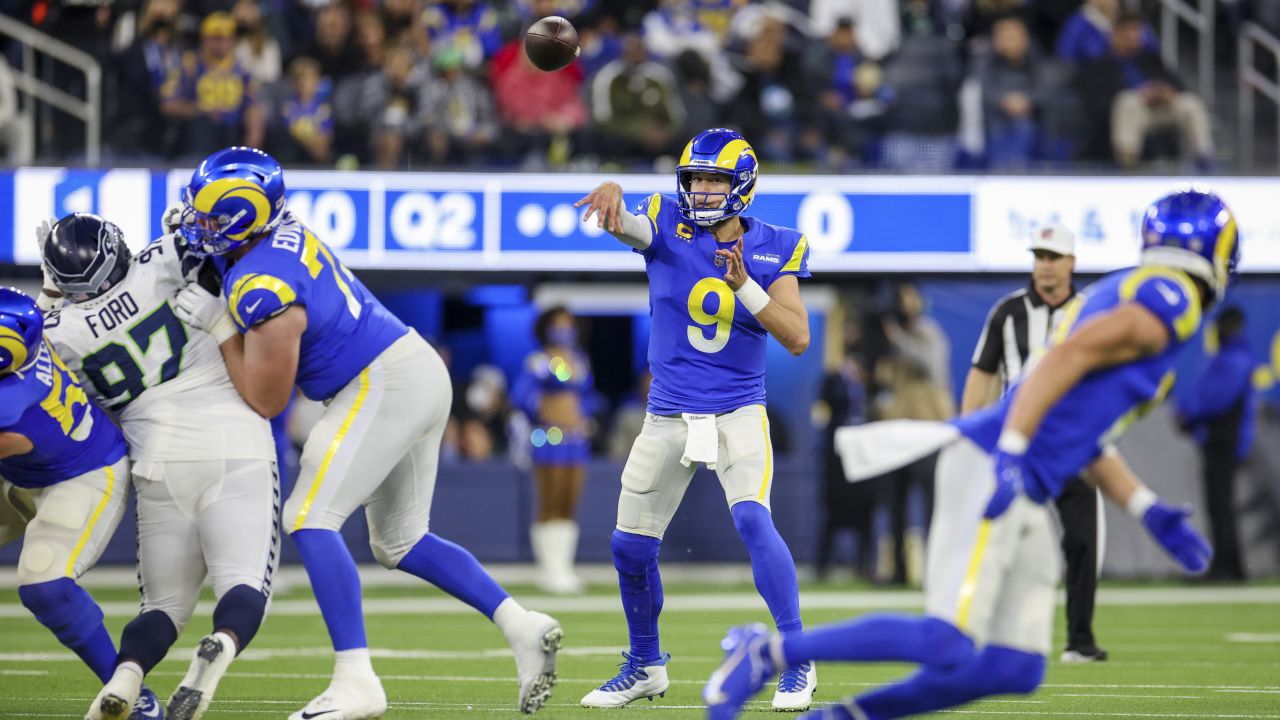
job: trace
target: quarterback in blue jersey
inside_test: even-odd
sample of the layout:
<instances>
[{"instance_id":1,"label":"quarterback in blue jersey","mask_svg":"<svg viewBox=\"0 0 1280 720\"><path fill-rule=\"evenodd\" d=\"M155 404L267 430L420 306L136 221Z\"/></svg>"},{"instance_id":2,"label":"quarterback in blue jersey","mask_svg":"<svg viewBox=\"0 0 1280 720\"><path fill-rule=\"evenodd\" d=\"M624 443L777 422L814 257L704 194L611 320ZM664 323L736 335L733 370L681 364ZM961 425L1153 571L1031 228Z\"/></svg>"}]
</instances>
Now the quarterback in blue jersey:
<instances>
[{"instance_id":1,"label":"quarterback in blue jersey","mask_svg":"<svg viewBox=\"0 0 1280 720\"><path fill-rule=\"evenodd\" d=\"M445 365L435 350L388 311L316 236L285 209L283 170L273 158L257 149L234 147L214 153L200 163L184 193L185 210L180 228L190 252L211 256L221 271L223 300L193 282L178 294L178 317L225 340L220 347L234 384L249 406L268 419L284 411L296 383L308 398L324 402L327 408L303 447L299 479L283 510L284 524L299 550L335 649L335 668L330 687L292 716L293 720L359 720L383 715L388 703L367 651L357 569L338 531L353 512L364 505L374 556L387 568L401 570L433 583L488 616L503 632L517 659L520 711L531 714L544 704L555 681L555 656L563 633L554 618L522 608L493 580L468 551L427 531L440 447L451 403L451 386Z\"/></svg>"},{"instance_id":2,"label":"quarterback in blue jersey","mask_svg":"<svg viewBox=\"0 0 1280 720\"><path fill-rule=\"evenodd\" d=\"M1054 595L1060 563L1056 534L1046 505L1080 471L1145 526L1154 539L1186 570L1197 574L1206 568L1213 551L1188 523L1189 509L1169 506L1139 481L1114 449L1114 441L1129 425L1166 397L1172 385L1174 357L1200 327L1203 310L1224 296L1239 255L1236 221L1227 206L1213 194L1189 189L1166 196L1149 207L1142 222L1142 265L1108 275L1079 293L1065 308L1045 351L1026 376L995 405L947 423L896 421L840 430L836 441L849 479L866 478L941 449L936 472L936 509L926 557L926 616L874 615L790 637L771 636L761 626L732 628L724 643L728 657L703 689L711 719L735 718L744 701L776 671L800 659L909 662L922 666L912 677L849 699L826 710L823 719L884 720L940 710L991 695L1033 692L1042 683L1051 642Z\"/></svg>"},{"instance_id":3,"label":"quarterback in blue jersey","mask_svg":"<svg viewBox=\"0 0 1280 720\"><path fill-rule=\"evenodd\" d=\"M649 280L652 327L647 357L653 377L643 429L633 446L622 475L616 528L610 541L629 629L630 648L619 674L583 698L583 706L617 708L638 699L664 695L669 683L657 630L663 595L657 560L663 536L700 461L718 474L736 526L751 556L754 580L781 634L802 631L794 560L769 515L773 460L765 402L764 370L768 334L797 356L809 345L809 324L797 281L808 276L808 244L803 234L742 215L754 198L759 166L753 149L739 133L722 128L699 133L686 147L676 169L676 200L656 193L641 202L636 215L624 210L620 185L607 181L578 202L599 225L644 256ZM811 705L817 673L805 657L783 671L772 704L778 710L803 710Z\"/></svg>"},{"instance_id":4,"label":"quarterback in blue jersey","mask_svg":"<svg viewBox=\"0 0 1280 720\"><path fill-rule=\"evenodd\" d=\"M103 623L103 611L76 580L96 563L125 513L130 475L124 435L88 397L79 380L43 337L43 316L33 299L13 288L0 288L0 545L25 537L17 568L19 598L41 624L50 629L61 643L76 653L104 684L112 677L118 653ZM160 710L154 694L146 689L134 708L154 712Z\"/></svg>"}]
</instances>

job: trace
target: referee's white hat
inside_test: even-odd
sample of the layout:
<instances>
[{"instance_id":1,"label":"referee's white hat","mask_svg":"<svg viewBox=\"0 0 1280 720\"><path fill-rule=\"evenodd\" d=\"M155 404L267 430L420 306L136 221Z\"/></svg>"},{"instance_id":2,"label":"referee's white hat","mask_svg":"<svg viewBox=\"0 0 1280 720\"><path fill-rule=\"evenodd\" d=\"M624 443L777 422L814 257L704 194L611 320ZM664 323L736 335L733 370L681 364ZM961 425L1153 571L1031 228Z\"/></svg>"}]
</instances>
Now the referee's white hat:
<instances>
[{"instance_id":1,"label":"referee's white hat","mask_svg":"<svg viewBox=\"0 0 1280 720\"><path fill-rule=\"evenodd\" d=\"M1029 248L1031 251L1044 250L1065 256L1074 256L1075 234L1062 224L1052 223L1037 228L1033 231Z\"/></svg>"}]
</instances>

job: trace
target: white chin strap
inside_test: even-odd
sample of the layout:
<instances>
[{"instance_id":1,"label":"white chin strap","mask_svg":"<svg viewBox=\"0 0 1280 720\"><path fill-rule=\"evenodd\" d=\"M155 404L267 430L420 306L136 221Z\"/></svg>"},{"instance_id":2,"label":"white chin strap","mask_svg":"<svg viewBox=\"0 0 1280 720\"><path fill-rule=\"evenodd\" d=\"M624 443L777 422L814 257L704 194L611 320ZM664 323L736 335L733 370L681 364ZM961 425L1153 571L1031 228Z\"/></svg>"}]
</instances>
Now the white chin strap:
<instances>
[{"instance_id":1,"label":"white chin strap","mask_svg":"<svg viewBox=\"0 0 1280 720\"><path fill-rule=\"evenodd\" d=\"M1154 265L1172 267L1183 270L1193 277L1200 279L1213 288L1216 297L1220 298L1225 290L1226 278L1218 278L1212 263L1206 258L1189 250L1173 247L1156 246L1142 250L1141 265Z\"/></svg>"}]
</instances>

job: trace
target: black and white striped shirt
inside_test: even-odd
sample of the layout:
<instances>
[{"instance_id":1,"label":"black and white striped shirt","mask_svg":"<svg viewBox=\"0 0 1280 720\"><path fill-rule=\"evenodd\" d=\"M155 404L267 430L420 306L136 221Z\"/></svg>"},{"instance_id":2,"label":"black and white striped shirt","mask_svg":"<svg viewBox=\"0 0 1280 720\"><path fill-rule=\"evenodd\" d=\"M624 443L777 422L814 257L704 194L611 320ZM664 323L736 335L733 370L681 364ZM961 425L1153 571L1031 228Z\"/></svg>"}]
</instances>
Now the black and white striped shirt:
<instances>
[{"instance_id":1,"label":"black and white striped shirt","mask_svg":"<svg viewBox=\"0 0 1280 720\"><path fill-rule=\"evenodd\" d=\"M972 366L990 374L999 374L1005 389L1020 376L1031 352L1044 344L1052 327L1056 311L1065 306L1066 301L1056 307L1050 307L1038 294L1031 284L1001 298L990 311L972 359ZM1076 294L1073 286L1067 300Z\"/></svg>"}]
</instances>

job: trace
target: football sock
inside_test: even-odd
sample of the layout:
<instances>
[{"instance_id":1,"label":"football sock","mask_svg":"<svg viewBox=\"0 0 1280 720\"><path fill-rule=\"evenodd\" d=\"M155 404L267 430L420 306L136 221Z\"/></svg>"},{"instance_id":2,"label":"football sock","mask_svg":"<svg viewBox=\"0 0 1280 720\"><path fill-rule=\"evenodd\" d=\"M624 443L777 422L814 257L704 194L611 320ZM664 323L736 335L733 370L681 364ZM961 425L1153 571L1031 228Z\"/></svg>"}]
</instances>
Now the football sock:
<instances>
[{"instance_id":1,"label":"football sock","mask_svg":"<svg viewBox=\"0 0 1280 720\"><path fill-rule=\"evenodd\" d=\"M731 511L735 526L743 540L750 555L755 585L770 611L780 634L787 635L802 631L797 575L792 555L777 530L767 509L759 503L752 501L742 501L732 506Z\"/></svg>"},{"instance_id":2,"label":"football sock","mask_svg":"<svg viewBox=\"0 0 1280 720\"><path fill-rule=\"evenodd\" d=\"M91 596L70 578L61 578L51 581L21 586L18 590L20 600L42 625L48 628L62 644L76 653L104 684L113 676L117 657L115 646L103 623L103 613Z\"/></svg>"},{"instance_id":3,"label":"football sock","mask_svg":"<svg viewBox=\"0 0 1280 720\"><path fill-rule=\"evenodd\" d=\"M314 595L329 632L335 652L367 647L362 611L361 590L358 572L353 559L338 531L313 529L296 530L291 536L298 549L309 578Z\"/></svg>"},{"instance_id":4,"label":"football sock","mask_svg":"<svg viewBox=\"0 0 1280 720\"><path fill-rule=\"evenodd\" d=\"M431 583L492 619L497 608L509 595L489 574L472 554L463 547L428 532L404 557L396 567Z\"/></svg>"},{"instance_id":5,"label":"football sock","mask_svg":"<svg viewBox=\"0 0 1280 720\"><path fill-rule=\"evenodd\" d=\"M235 638L237 646L237 656L251 642L260 627L265 613L267 598L266 594L247 585L237 585L224 594L215 607L212 618L214 630L227 632Z\"/></svg>"},{"instance_id":6,"label":"football sock","mask_svg":"<svg viewBox=\"0 0 1280 720\"><path fill-rule=\"evenodd\" d=\"M807 661L890 661L907 662L945 668L970 661L974 652L973 642L955 627L944 621L934 618L884 613L864 616L858 619L824 626L802 633L783 637L781 642L783 658L789 667Z\"/></svg>"},{"instance_id":7,"label":"football sock","mask_svg":"<svg viewBox=\"0 0 1280 720\"><path fill-rule=\"evenodd\" d=\"M619 575L619 584L624 613L627 619L630 642L630 656L641 662L657 661L660 656L658 621L664 598L658 566L658 556L662 541L653 537L623 532L615 529L611 537L611 547L614 563Z\"/></svg>"},{"instance_id":8,"label":"football sock","mask_svg":"<svg viewBox=\"0 0 1280 720\"><path fill-rule=\"evenodd\" d=\"M163 659L178 637L178 632L171 618L164 611L152 610L138 615L126 625L122 633L119 658L123 661L131 661L137 664L144 675L148 673Z\"/></svg>"},{"instance_id":9,"label":"football sock","mask_svg":"<svg viewBox=\"0 0 1280 720\"><path fill-rule=\"evenodd\" d=\"M996 646L988 646L967 662L945 668L925 667L904 681L867 692L856 699L856 703L871 720L884 720L929 712L959 705L980 698L994 695L1033 692L1043 679L1046 662L1042 655Z\"/></svg>"}]
</instances>

